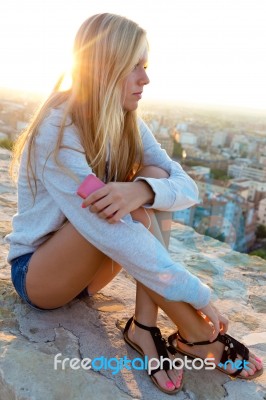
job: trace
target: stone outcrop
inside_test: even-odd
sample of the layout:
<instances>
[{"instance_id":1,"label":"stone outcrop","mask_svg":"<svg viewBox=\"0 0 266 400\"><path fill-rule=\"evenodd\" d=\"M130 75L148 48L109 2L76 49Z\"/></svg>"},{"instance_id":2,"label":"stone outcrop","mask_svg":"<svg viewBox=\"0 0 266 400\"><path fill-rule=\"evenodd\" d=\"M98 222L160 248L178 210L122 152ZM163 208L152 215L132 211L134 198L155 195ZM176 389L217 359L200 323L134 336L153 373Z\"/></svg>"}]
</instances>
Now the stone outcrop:
<instances>
[{"instance_id":1,"label":"stone outcrop","mask_svg":"<svg viewBox=\"0 0 266 400\"><path fill-rule=\"evenodd\" d=\"M161 392L155 387L144 371L122 369L115 372L115 364L108 369L94 370L77 369L80 359L87 358L93 359L101 357L121 359L125 356L132 360L140 356L123 342L121 330L125 322L134 312L135 285L133 280L124 272L93 298L74 299L69 305L53 311L39 311L31 309L20 301L10 282L10 269L6 261L8 249L3 237L11 230L11 220L16 208L16 188L11 184L8 176L9 152L0 148L0 400L34 400L141 399L150 400L169 399L168 395ZM260 356L266 358L266 331L265 304L266 262L261 259L232 251L227 245L196 233L190 228L177 224L173 224L170 250L173 258L185 262L189 270L201 277L213 290L213 300L222 312L228 315L231 322L229 332L237 338L242 340ZM183 390L172 397L181 400L216 400L227 399L260 400L265 399L266 385L265 374L254 381L232 380L217 370L209 371L186 370ZM159 318L159 325L166 336L174 330L174 326L162 312ZM76 369L70 368L69 362L63 367L60 363L55 370L55 357L58 353L58 360L76 358Z\"/></svg>"}]
</instances>

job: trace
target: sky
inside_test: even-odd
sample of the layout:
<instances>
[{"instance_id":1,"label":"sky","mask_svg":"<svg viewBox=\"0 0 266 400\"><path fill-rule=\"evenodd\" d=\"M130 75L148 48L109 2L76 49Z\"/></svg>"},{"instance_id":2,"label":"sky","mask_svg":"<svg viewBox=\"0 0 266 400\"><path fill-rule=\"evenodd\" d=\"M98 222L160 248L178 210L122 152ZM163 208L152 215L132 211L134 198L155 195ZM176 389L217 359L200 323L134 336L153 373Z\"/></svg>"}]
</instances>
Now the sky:
<instances>
[{"instance_id":1,"label":"sky","mask_svg":"<svg viewBox=\"0 0 266 400\"><path fill-rule=\"evenodd\" d=\"M69 63L74 36L81 23L89 16L99 12L111 12L126 16L138 22L147 32L150 45L149 65L148 72L151 83L145 88L144 98L148 100L185 102L197 104L222 105L266 109L266 0L137 0L131 1L115 0L7 0L1 6L0 41L1 56L0 71L0 86L49 93L59 75Z\"/></svg>"}]
</instances>

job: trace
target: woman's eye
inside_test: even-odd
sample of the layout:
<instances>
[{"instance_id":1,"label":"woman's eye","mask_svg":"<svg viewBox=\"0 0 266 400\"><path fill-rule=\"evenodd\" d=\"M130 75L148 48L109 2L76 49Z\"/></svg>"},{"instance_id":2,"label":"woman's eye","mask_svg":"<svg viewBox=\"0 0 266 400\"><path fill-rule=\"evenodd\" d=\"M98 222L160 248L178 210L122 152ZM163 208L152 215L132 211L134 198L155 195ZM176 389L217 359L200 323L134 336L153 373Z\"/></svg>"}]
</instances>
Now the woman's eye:
<instances>
[{"instance_id":1,"label":"woman's eye","mask_svg":"<svg viewBox=\"0 0 266 400\"><path fill-rule=\"evenodd\" d=\"M140 63L139 63L135 65L133 69L134 70L136 70L140 65ZM142 67L146 70L148 67L148 65L145 65Z\"/></svg>"}]
</instances>

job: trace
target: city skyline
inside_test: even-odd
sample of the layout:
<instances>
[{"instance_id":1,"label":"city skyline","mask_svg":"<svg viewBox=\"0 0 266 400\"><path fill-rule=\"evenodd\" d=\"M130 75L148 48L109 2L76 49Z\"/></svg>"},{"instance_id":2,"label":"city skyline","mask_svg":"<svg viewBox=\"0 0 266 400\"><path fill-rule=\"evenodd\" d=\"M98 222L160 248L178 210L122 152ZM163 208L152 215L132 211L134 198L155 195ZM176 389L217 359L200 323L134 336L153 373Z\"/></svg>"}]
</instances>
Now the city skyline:
<instances>
[{"instance_id":1,"label":"city skyline","mask_svg":"<svg viewBox=\"0 0 266 400\"><path fill-rule=\"evenodd\" d=\"M0 43L3 60L0 66L0 86L43 92L49 92L67 62L69 63L74 34L82 21L87 17L98 12L113 12L132 18L147 30L150 47L150 52L148 73L152 82L145 90L144 99L162 101L182 101L202 104L243 107L266 110L266 85L264 75L266 68L266 56L264 50L266 31L264 20L266 5L263 0L241 1L218 0L214 2L210 0L187 0L156 2L148 1L144 3L138 0L133 3L126 3L119 0L115 0L111 3L105 0L94 1L70 0L46 0L11 0L4 5L0 30Z\"/></svg>"}]
</instances>

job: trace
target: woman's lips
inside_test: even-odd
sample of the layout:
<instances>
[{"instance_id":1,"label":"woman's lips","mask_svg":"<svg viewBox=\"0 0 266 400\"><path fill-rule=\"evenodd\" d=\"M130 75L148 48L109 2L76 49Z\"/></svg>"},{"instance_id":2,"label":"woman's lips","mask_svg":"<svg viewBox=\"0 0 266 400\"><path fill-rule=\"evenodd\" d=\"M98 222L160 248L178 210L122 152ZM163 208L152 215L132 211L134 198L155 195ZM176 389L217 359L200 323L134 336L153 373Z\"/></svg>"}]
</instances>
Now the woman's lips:
<instances>
[{"instance_id":1,"label":"woman's lips","mask_svg":"<svg viewBox=\"0 0 266 400\"><path fill-rule=\"evenodd\" d=\"M140 92L132 94L137 97L138 100L142 98L142 92Z\"/></svg>"}]
</instances>

